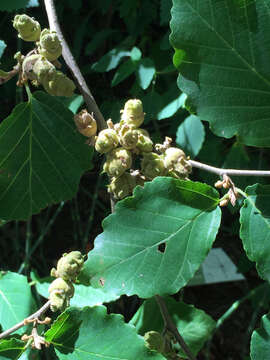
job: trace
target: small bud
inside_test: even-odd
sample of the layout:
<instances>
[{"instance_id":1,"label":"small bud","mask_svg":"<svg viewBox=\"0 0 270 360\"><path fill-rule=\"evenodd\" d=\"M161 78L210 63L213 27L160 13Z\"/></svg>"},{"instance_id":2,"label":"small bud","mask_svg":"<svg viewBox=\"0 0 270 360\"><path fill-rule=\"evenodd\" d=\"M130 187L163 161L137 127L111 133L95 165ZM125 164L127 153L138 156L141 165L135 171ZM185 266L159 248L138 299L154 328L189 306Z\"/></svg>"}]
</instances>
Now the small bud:
<instances>
[{"instance_id":1,"label":"small bud","mask_svg":"<svg viewBox=\"0 0 270 360\"><path fill-rule=\"evenodd\" d=\"M136 99L131 99L126 102L123 110L121 110L121 120L123 120L126 124L131 125L132 125L137 128L138 127L143 123L145 114L143 110L142 102L140 100Z\"/></svg>"},{"instance_id":2,"label":"small bud","mask_svg":"<svg viewBox=\"0 0 270 360\"><path fill-rule=\"evenodd\" d=\"M84 109L74 116L74 120L78 130L81 134L87 137L91 137L95 135L97 130L97 124L93 116L94 115L89 114L87 110L85 109Z\"/></svg>"},{"instance_id":3,"label":"small bud","mask_svg":"<svg viewBox=\"0 0 270 360\"><path fill-rule=\"evenodd\" d=\"M125 124L119 129L118 133L120 141L120 143L125 149L130 150L135 148L137 144L138 140L138 135L135 130L131 127Z\"/></svg>"},{"instance_id":4,"label":"small bud","mask_svg":"<svg viewBox=\"0 0 270 360\"><path fill-rule=\"evenodd\" d=\"M42 84L44 88L50 95L59 96L63 96L68 97L72 96L74 91L76 87L73 81L60 71L55 71L49 81L43 81Z\"/></svg>"},{"instance_id":5,"label":"small bud","mask_svg":"<svg viewBox=\"0 0 270 360\"><path fill-rule=\"evenodd\" d=\"M134 130L138 135L138 141L136 147L141 153L144 152L152 152L153 148L153 143L147 131L143 129L136 129Z\"/></svg>"},{"instance_id":6,"label":"small bud","mask_svg":"<svg viewBox=\"0 0 270 360\"><path fill-rule=\"evenodd\" d=\"M228 205L229 203L229 199L227 198L222 200L221 200L219 204L220 207L224 207Z\"/></svg>"},{"instance_id":7,"label":"small bud","mask_svg":"<svg viewBox=\"0 0 270 360\"><path fill-rule=\"evenodd\" d=\"M153 351L156 351L160 353L163 353L165 349L165 343L164 339L160 333L155 331L148 331L150 332L146 332L144 336L145 346L149 349Z\"/></svg>"},{"instance_id":8,"label":"small bud","mask_svg":"<svg viewBox=\"0 0 270 360\"><path fill-rule=\"evenodd\" d=\"M117 134L115 130L111 129L106 129L99 132L99 133L96 139L95 147L96 151L97 151L102 154L106 153L112 150L117 147L119 143L119 139Z\"/></svg>"},{"instance_id":9,"label":"small bud","mask_svg":"<svg viewBox=\"0 0 270 360\"><path fill-rule=\"evenodd\" d=\"M51 276L52 276L64 279L64 280L75 281L81 270L84 264L84 256L78 251L71 251L73 252L63 254L63 255L59 260L57 264L57 269L53 268L51 271Z\"/></svg>"},{"instance_id":10,"label":"small bud","mask_svg":"<svg viewBox=\"0 0 270 360\"><path fill-rule=\"evenodd\" d=\"M181 149L173 147L169 147L169 148L165 150L164 157L164 162L166 169L167 169L170 176L181 179L187 179L190 172L191 172L192 168L187 159L185 154Z\"/></svg>"},{"instance_id":11,"label":"small bud","mask_svg":"<svg viewBox=\"0 0 270 360\"><path fill-rule=\"evenodd\" d=\"M143 153L143 158L141 163L141 167L143 175L147 176L145 177L152 180L154 178L158 176L163 176L167 173L164 162L163 158L159 155L155 153L151 152L149 153Z\"/></svg>"},{"instance_id":12,"label":"small bud","mask_svg":"<svg viewBox=\"0 0 270 360\"><path fill-rule=\"evenodd\" d=\"M49 298L51 302L50 307L53 312L58 311L58 310L62 311L67 307L69 306L70 298L72 298L74 294L74 288L72 283L61 278L57 278L50 284L49 289L49 294L50 294Z\"/></svg>"},{"instance_id":13,"label":"small bud","mask_svg":"<svg viewBox=\"0 0 270 360\"><path fill-rule=\"evenodd\" d=\"M62 53L62 46L56 32L48 29L43 29L40 35L40 40L38 48L39 53L44 56L47 60L51 61L55 61Z\"/></svg>"},{"instance_id":14,"label":"small bud","mask_svg":"<svg viewBox=\"0 0 270 360\"><path fill-rule=\"evenodd\" d=\"M36 54L35 55L31 55L24 58L22 65L23 78L24 77L26 79L33 80L37 80L38 76L34 71L34 66L36 63L37 62L41 60L41 56Z\"/></svg>"},{"instance_id":15,"label":"small bud","mask_svg":"<svg viewBox=\"0 0 270 360\"><path fill-rule=\"evenodd\" d=\"M37 41L39 40L41 31L40 24L32 18L25 14L21 14L23 15L16 15L14 18L13 23L13 27L17 30L19 34L18 37L22 38L25 41Z\"/></svg>"},{"instance_id":16,"label":"small bud","mask_svg":"<svg viewBox=\"0 0 270 360\"><path fill-rule=\"evenodd\" d=\"M108 187L108 192L112 194L113 194L114 197L118 199L122 199L130 195L137 184L136 182L136 178L129 173L125 172L121 176L112 178L111 182Z\"/></svg>"},{"instance_id":17,"label":"small bud","mask_svg":"<svg viewBox=\"0 0 270 360\"><path fill-rule=\"evenodd\" d=\"M223 186L223 184L224 182L220 180L219 180L213 185L217 188L222 188Z\"/></svg>"},{"instance_id":18,"label":"small bud","mask_svg":"<svg viewBox=\"0 0 270 360\"><path fill-rule=\"evenodd\" d=\"M124 172L130 168L132 164L132 155L130 151L121 147L116 149L115 149L108 153L106 161L104 164L103 169L109 176L113 177L117 177L121 176Z\"/></svg>"}]
</instances>

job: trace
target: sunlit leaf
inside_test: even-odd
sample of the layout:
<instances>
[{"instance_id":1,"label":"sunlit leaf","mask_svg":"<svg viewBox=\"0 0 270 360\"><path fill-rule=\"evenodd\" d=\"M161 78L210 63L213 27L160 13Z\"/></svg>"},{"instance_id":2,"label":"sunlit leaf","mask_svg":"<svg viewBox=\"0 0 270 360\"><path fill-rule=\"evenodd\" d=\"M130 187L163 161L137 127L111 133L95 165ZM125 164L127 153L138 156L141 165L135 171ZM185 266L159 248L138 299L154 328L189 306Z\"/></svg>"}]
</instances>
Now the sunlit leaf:
<instances>
[{"instance_id":1,"label":"sunlit leaf","mask_svg":"<svg viewBox=\"0 0 270 360\"><path fill-rule=\"evenodd\" d=\"M240 224L241 222L240 236L243 241L243 245L249 259L256 262L256 266L259 274L263 279L270 281L270 204L269 200L270 192L270 185L264 185L257 184L247 188L246 192L249 196L245 200L241 209Z\"/></svg>"},{"instance_id":2,"label":"sunlit leaf","mask_svg":"<svg viewBox=\"0 0 270 360\"><path fill-rule=\"evenodd\" d=\"M85 138L76 131L73 119L73 115L57 98L38 91L31 97L29 102L20 104L15 107L11 115L2 122L0 128L0 209L0 219L25 219L50 204L72 198L77 190L80 178L83 172L91 167L91 159L92 149L85 144Z\"/></svg>"},{"instance_id":3,"label":"sunlit leaf","mask_svg":"<svg viewBox=\"0 0 270 360\"><path fill-rule=\"evenodd\" d=\"M207 185L190 181L182 181L170 178L157 178L153 182L144 184L144 188L136 187L134 196L118 202L115 213L106 218L103 223L104 232L96 238L94 248L89 254L84 271L94 287L101 288L106 292L117 295L125 294L129 295L136 294L144 298L159 294L175 293L189 281L205 258L212 245L216 235L220 220L220 210L217 206L218 202L218 195L216 191Z\"/></svg>"},{"instance_id":4,"label":"sunlit leaf","mask_svg":"<svg viewBox=\"0 0 270 360\"><path fill-rule=\"evenodd\" d=\"M134 360L144 360L150 358L154 360L158 360L165 359L161 355L151 352L145 347L143 338L136 333L135 327L125 323L122 316L113 314L107 316L106 307L85 308L81 310L75 308L70 308L60 315L49 330L45 334L46 340L52 343L55 347L57 355L59 359L78 360L90 360L110 359L121 360L125 359Z\"/></svg>"},{"instance_id":5,"label":"sunlit leaf","mask_svg":"<svg viewBox=\"0 0 270 360\"><path fill-rule=\"evenodd\" d=\"M27 317L33 312L33 300L30 287L25 276L15 273L9 272L1 276L0 281L0 323L3 330L6 330L13 326ZM21 334L25 330L21 329L16 332Z\"/></svg>"},{"instance_id":6,"label":"sunlit leaf","mask_svg":"<svg viewBox=\"0 0 270 360\"><path fill-rule=\"evenodd\" d=\"M173 60L179 71L178 87L188 95L192 107L197 111L197 115L202 119L208 121L213 132L218 135L228 138L237 135L240 142L254 146L270 146L270 129L268 125L270 120L270 72L269 68L270 56L270 43L269 38L270 22L269 1L260 0L252 1L211 0L207 1L187 0L173 0L171 28L172 32L170 38L172 46L178 51L183 51L184 58L178 56Z\"/></svg>"},{"instance_id":7,"label":"sunlit leaf","mask_svg":"<svg viewBox=\"0 0 270 360\"><path fill-rule=\"evenodd\" d=\"M177 130L176 138L176 142L184 151L188 155L193 157L197 156L202 146L205 137L205 133L203 125L201 121L196 115L191 115L185 119L183 123L181 123Z\"/></svg>"}]
</instances>

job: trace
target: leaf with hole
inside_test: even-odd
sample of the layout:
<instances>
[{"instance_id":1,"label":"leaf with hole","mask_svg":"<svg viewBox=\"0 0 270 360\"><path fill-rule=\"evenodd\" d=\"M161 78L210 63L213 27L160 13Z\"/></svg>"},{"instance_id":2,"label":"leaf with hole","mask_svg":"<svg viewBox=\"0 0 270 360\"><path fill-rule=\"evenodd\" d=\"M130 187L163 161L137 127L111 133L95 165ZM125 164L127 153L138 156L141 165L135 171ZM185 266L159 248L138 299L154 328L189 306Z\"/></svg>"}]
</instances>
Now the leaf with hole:
<instances>
[{"instance_id":1,"label":"leaf with hole","mask_svg":"<svg viewBox=\"0 0 270 360\"><path fill-rule=\"evenodd\" d=\"M133 196L118 202L115 213L106 218L103 223L104 232L96 238L94 249L90 252L83 271L88 276L93 287L102 288L106 292L117 295L125 294L130 295L136 294L143 298L151 297L157 294L174 294L189 281L204 260L214 241L220 222L220 210L217 206L219 200L217 192L207 185L190 181L182 181L170 178L160 177L149 183L145 183L144 188L137 187Z\"/></svg>"},{"instance_id":2,"label":"leaf with hole","mask_svg":"<svg viewBox=\"0 0 270 360\"><path fill-rule=\"evenodd\" d=\"M173 0L170 42L178 54L173 60L179 71L178 87L189 96L191 106L195 108L199 117L203 120L208 121L213 132L217 135L227 138L237 135L241 143L254 146L270 146L270 129L268 125L270 120L270 71L269 67L270 55L270 42L268 38L270 27L270 20L269 1L260 0L252 1L211 0L207 1L187 0ZM181 50L182 55L178 56Z\"/></svg>"},{"instance_id":3,"label":"leaf with hole","mask_svg":"<svg viewBox=\"0 0 270 360\"><path fill-rule=\"evenodd\" d=\"M52 97L42 92L36 92L27 103L22 103L16 106L10 116L1 123L0 130L0 219L26 219L48 205L72 198L77 190L82 173L91 167L92 149L85 144L85 138L76 131L73 119L73 115L56 97Z\"/></svg>"},{"instance_id":4,"label":"leaf with hole","mask_svg":"<svg viewBox=\"0 0 270 360\"><path fill-rule=\"evenodd\" d=\"M240 236L243 242L243 245L248 257L251 261L255 261L258 273L264 280L270 281L270 204L269 200L270 196L270 185L263 185L257 184L247 188L246 191L249 197L245 200L240 213L240 222L241 226L240 231Z\"/></svg>"},{"instance_id":5,"label":"leaf with hole","mask_svg":"<svg viewBox=\"0 0 270 360\"><path fill-rule=\"evenodd\" d=\"M45 335L46 340L53 344L55 347L57 355L60 360L68 359L69 360L89 360L111 359L118 360L126 359L133 360L145 360L150 358L154 360L159 360L164 359L162 355L149 351L145 346L143 338L137 334L134 326L125 323L122 316L113 314L107 315L105 306L91 308L87 307L83 309L70 308L60 315Z\"/></svg>"}]
</instances>

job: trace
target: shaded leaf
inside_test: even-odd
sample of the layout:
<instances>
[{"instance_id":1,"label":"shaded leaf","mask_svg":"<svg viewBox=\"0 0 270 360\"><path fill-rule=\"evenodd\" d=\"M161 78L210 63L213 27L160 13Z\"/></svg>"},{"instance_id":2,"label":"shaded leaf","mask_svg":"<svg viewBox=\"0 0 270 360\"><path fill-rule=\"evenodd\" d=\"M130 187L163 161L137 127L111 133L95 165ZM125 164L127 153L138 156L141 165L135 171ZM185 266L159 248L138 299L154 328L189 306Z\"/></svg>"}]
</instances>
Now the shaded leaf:
<instances>
[{"instance_id":1,"label":"shaded leaf","mask_svg":"<svg viewBox=\"0 0 270 360\"><path fill-rule=\"evenodd\" d=\"M32 313L34 309L33 300L30 287L25 276L16 273L8 272L0 277L0 283L0 323L3 330L6 330L13 326L27 317ZM16 333L23 333L26 329L19 329Z\"/></svg>"},{"instance_id":2,"label":"shaded leaf","mask_svg":"<svg viewBox=\"0 0 270 360\"><path fill-rule=\"evenodd\" d=\"M254 331L251 338L251 348L250 346L251 351L250 356L251 356L251 360L265 360L270 358L270 314L268 313L269 314L263 316L261 321L261 325L260 328Z\"/></svg>"},{"instance_id":3,"label":"shaded leaf","mask_svg":"<svg viewBox=\"0 0 270 360\"><path fill-rule=\"evenodd\" d=\"M158 121L173 116L179 109L180 108L184 106L186 98L186 94L180 94L180 92L178 91L176 86L172 86L169 91L168 91L164 94L163 95L163 103L165 104L162 109L158 112L157 117Z\"/></svg>"},{"instance_id":4,"label":"shaded leaf","mask_svg":"<svg viewBox=\"0 0 270 360\"><path fill-rule=\"evenodd\" d=\"M270 22L269 2L264 0L250 1L211 0L207 1L187 0L173 0L170 42L175 49L184 51L184 59L180 61L173 59L179 71L178 87L190 97L191 104L197 111L197 115L204 120L209 121L212 130L215 134L228 138L238 134L239 142L254 146L270 146L270 129L268 125L270 118L270 73L268 64L270 59L270 42L268 38Z\"/></svg>"},{"instance_id":5,"label":"shaded leaf","mask_svg":"<svg viewBox=\"0 0 270 360\"><path fill-rule=\"evenodd\" d=\"M116 71L112 80L111 85L111 86L115 86L117 85L128 77L136 71L138 65L130 59L123 63L122 63Z\"/></svg>"},{"instance_id":6,"label":"shaded leaf","mask_svg":"<svg viewBox=\"0 0 270 360\"><path fill-rule=\"evenodd\" d=\"M201 121L198 116L191 115L185 119L183 123L178 127L176 137L176 142L183 150L186 154L192 157L197 156L203 144L205 136L205 133L203 125Z\"/></svg>"},{"instance_id":7,"label":"shaded leaf","mask_svg":"<svg viewBox=\"0 0 270 360\"><path fill-rule=\"evenodd\" d=\"M124 359L135 360L139 359L141 360L150 358L156 360L164 358L161 355L151 352L145 347L143 338L137 335L134 327L125 323L122 316L113 314L107 315L105 307L96 307L92 308L85 308L81 310L74 308L70 308L60 315L49 330L45 334L46 340L52 343L55 347L57 355L59 359L80 360L89 359L93 360L108 359L122 360Z\"/></svg>"},{"instance_id":8,"label":"shaded leaf","mask_svg":"<svg viewBox=\"0 0 270 360\"><path fill-rule=\"evenodd\" d=\"M0 5L0 11L12 11L20 9L26 7L29 1L30 0L11 0L13 1L7 0L1 0Z\"/></svg>"},{"instance_id":9,"label":"shaded leaf","mask_svg":"<svg viewBox=\"0 0 270 360\"><path fill-rule=\"evenodd\" d=\"M147 89L151 82L154 76L155 72L155 67L153 61L149 58L145 58L141 60L137 71L137 76L139 84L143 90Z\"/></svg>"},{"instance_id":10,"label":"shaded leaf","mask_svg":"<svg viewBox=\"0 0 270 360\"><path fill-rule=\"evenodd\" d=\"M249 196L245 200L240 212L240 236L243 242L243 245L248 257L251 261L255 261L258 273L264 280L270 281L270 204L269 200L270 194L270 185L264 185L257 184L247 188L246 192Z\"/></svg>"},{"instance_id":11,"label":"shaded leaf","mask_svg":"<svg viewBox=\"0 0 270 360\"><path fill-rule=\"evenodd\" d=\"M130 53L130 55L131 59L135 62L140 60L142 55L142 54L140 49L136 47L133 47Z\"/></svg>"},{"instance_id":12,"label":"shaded leaf","mask_svg":"<svg viewBox=\"0 0 270 360\"><path fill-rule=\"evenodd\" d=\"M218 196L216 191L207 185L190 181L182 181L170 178L160 177L149 183L145 183L144 188L136 187L133 197L127 198L117 203L115 213L106 218L103 223L104 232L96 238L94 249L90 252L83 271L91 281L92 286L102 288L106 292L117 295L125 294L130 295L136 294L141 297L146 298L158 294L170 294L175 293L189 281L205 258L213 243L220 221L220 209L216 207L218 203Z\"/></svg>"},{"instance_id":13,"label":"shaded leaf","mask_svg":"<svg viewBox=\"0 0 270 360\"><path fill-rule=\"evenodd\" d=\"M187 345L194 355L196 356L205 343L211 336L216 324L214 320L202 310L197 309L192 305L185 304L184 302L176 302L173 298L167 297L164 300L169 313L173 321ZM163 319L158 305L155 299L152 298L145 301L134 315L130 322L131 324L135 325L137 332L142 336L147 332L153 330L162 333L164 326ZM180 349L179 355L186 358L185 353Z\"/></svg>"},{"instance_id":14,"label":"shaded leaf","mask_svg":"<svg viewBox=\"0 0 270 360\"><path fill-rule=\"evenodd\" d=\"M114 48L106 54L97 62L92 65L92 70L99 72L109 71L117 67L120 61L123 57L130 56L130 51L126 51L125 49L119 48Z\"/></svg>"},{"instance_id":15,"label":"shaded leaf","mask_svg":"<svg viewBox=\"0 0 270 360\"><path fill-rule=\"evenodd\" d=\"M172 0L160 0L160 25L166 25L169 23L171 16L171 14Z\"/></svg>"},{"instance_id":16,"label":"shaded leaf","mask_svg":"<svg viewBox=\"0 0 270 360\"><path fill-rule=\"evenodd\" d=\"M25 351L24 346L25 348L25 344L23 341L13 338L9 340L0 340L0 360L10 359L15 360L19 359L22 354Z\"/></svg>"},{"instance_id":17,"label":"shaded leaf","mask_svg":"<svg viewBox=\"0 0 270 360\"><path fill-rule=\"evenodd\" d=\"M26 219L33 214L37 213L43 208L53 203L72 198L77 190L80 178L83 172L90 168L92 149L84 143L85 139L75 129L72 112L63 106L59 100L42 92L36 92L27 103L22 103L16 106L11 115L2 122L0 128L0 165L1 169L0 176L0 217L4 219Z\"/></svg>"},{"instance_id":18,"label":"shaded leaf","mask_svg":"<svg viewBox=\"0 0 270 360\"><path fill-rule=\"evenodd\" d=\"M118 32L117 30L112 30L111 28L109 29L103 29L95 34L95 35L91 41L86 45L85 49L85 53L86 55L90 55L95 51L102 45L104 44L104 40L105 41L110 37L112 37L119 33Z\"/></svg>"}]
</instances>

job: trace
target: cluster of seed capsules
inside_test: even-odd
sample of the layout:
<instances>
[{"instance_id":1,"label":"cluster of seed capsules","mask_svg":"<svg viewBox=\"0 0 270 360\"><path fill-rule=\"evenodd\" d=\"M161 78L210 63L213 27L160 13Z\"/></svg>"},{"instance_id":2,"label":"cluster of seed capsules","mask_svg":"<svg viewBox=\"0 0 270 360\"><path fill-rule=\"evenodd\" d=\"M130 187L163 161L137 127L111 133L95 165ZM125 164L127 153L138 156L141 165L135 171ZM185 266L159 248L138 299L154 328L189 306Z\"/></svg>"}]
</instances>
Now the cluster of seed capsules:
<instances>
[{"instance_id":1,"label":"cluster of seed capsules","mask_svg":"<svg viewBox=\"0 0 270 360\"><path fill-rule=\"evenodd\" d=\"M131 194L136 185L143 185L145 181L150 181L158 176L170 176L179 179L188 179L188 176L191 171L191 167L185 154L181 149L175 147L171 147L171 139L167 137L163 144L158 144L154 145L148 132L140 127L143 124L145 115L141 101L137 99L130 99L125 103L124 108L121 112L120 121L114 125L111 120L107 121L108 128L99 132L99 134L95 136L97 128L94 118L84 110L77 114L74 119L79 131L84 135L92 138L92 143L98 152L107 156L102 170L109 175L110 181L108 188L109 193L113 195L115 199L122 199ZM140 164L138 169L134 169L136 164Z\"/></svg>"},{"instance_id":2,"label":"cluster of seed capsules","mask_svg":"<svg viewBox=\"0 0 270 360\"><path fill-rule=\"evenodd\" d=\"M57 278L50 284L49 289L50 308L54 312L59 310L62 311L69 306L70 300L74 294L74 289L73 282L75 282L84 264L84 256L78 251L71 251L73 252L63 254L63 256L59 260L57 264L57 269L53 268L50 275Z\"/></svg>"},{"instance_id":3,"label":"cluster of seed capsules","mask_svg":"<svg viewBox=\"0 0 270 360\"><path fill-rule=\"evenodd\" d=\"M20 86L29 80L36 86L42 85L46 92L54 96L71 96L75 88L75 83L59 70L58 70L61 66L58 60L62 53L62 45L55 31L46 28L41 31L41 28L39 22L25 14L20 15L16 15L13 21L13 26L18 32L18 37L25 41L35 43L35 46L25 57L19 52L14 55L20 67L20 72L18 84Z\"/></svg>"}]
</instances>

